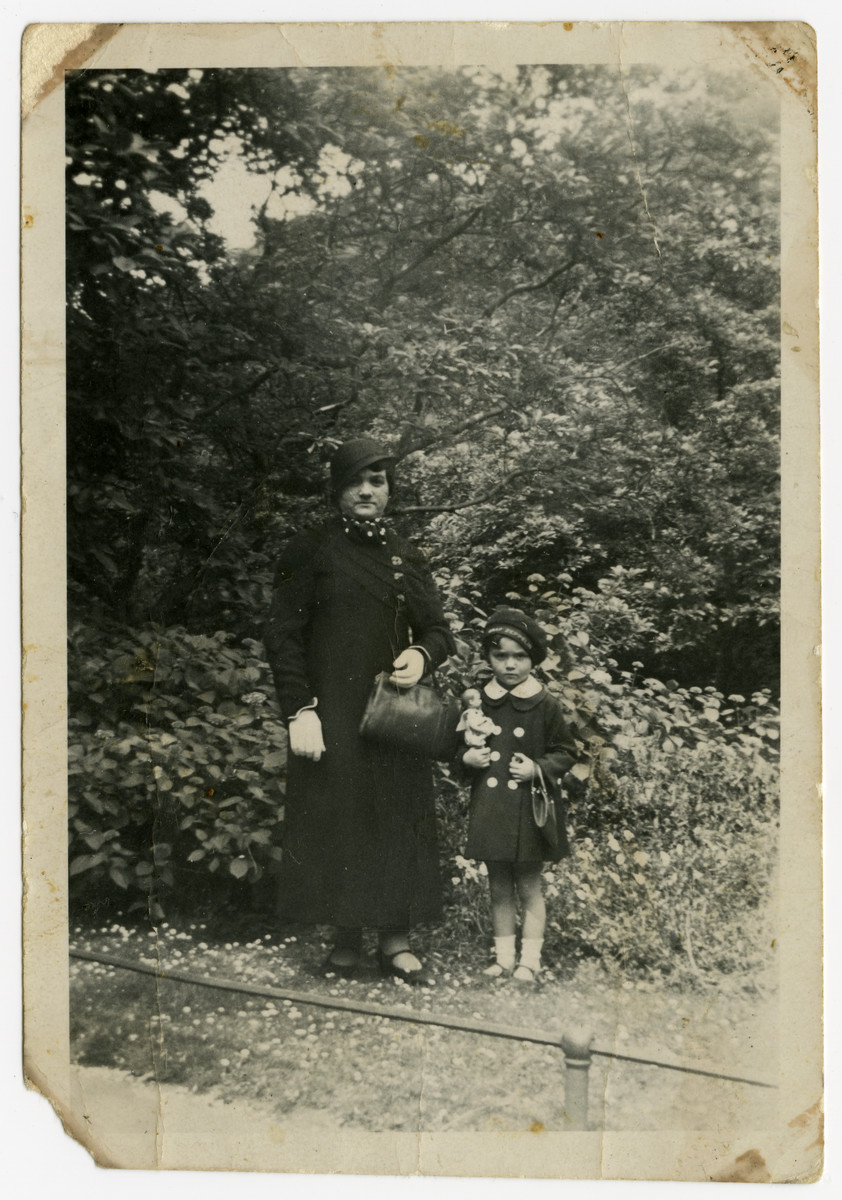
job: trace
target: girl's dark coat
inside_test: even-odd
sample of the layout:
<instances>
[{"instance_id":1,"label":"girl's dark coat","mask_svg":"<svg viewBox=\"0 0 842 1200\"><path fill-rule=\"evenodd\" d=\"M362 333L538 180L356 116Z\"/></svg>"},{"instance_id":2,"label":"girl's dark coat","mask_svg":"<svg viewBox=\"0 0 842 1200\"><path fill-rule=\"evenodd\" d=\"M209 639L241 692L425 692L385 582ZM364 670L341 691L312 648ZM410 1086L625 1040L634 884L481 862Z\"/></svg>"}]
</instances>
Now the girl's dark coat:
<instances>
[{"instance_id":1,"label":"girl's dark coat","mask_svg":"<svg viewBox=\"0 0 842 1200\"><path fill-rule=\"evenodd\" d=\"M390 669L395 657L411 644L422 647L437 666L455 649L433 580L420 553L389 530L386 545L349 539L339 519L292 539L280 556L265 642L285 720L317 698L326 751L319 763L289 755L283 837L280 908L283 917L301 922L402 929L440 915L440 885L431 770L428 763L362 740L357 730L377 673Z\"/></svg>"},{"instance_id":2,"label":"girl's dark coat","mask_svg":"<svg viewBox=\"0 0 842 1200\"><path fill-rule=\"evenodd\" d=\"M508 693L498 699L491 698L483 689L482 698L483 711L495 721L496 732L488 736L487 744L492 756L491 766L481 771L472 771L472 787L466 857L484 861L532 862L564 858L569 852L565 826L565 812L561 783L563 775L573 764L577 754L574 740L566 724L558 701L543 688L533 696L522 698ZM557 855L551 855L532 817L531 785L510 780L508 769L512 756L517 751L537 762L555 799L561 847Z\"/></svg>"}]
</instances>

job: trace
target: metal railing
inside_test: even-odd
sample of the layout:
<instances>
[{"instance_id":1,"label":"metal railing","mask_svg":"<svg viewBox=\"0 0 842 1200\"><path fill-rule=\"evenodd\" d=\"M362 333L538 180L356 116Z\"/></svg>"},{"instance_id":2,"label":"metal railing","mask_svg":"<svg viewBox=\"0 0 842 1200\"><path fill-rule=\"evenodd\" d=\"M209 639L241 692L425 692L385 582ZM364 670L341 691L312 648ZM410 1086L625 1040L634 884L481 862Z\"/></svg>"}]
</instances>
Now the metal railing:
<instances>
[{"instance_id":1,"label":"metal railing","mask_svg":"<svg viewBox=\"0 0 842 1200\"><path fill-rule=\"evenodd\" d=\"M592 1034L580 1029L554 1034L467 1018L400 1008L359 1000L201 976L77 949L70 949L69 954L73 959L106 965L173 982L242 994L289 1001L294 1004L356 1013L416 1024L434 1026L515 1041L548 1046L562 1050L566 1070L563 1115L568 1130L588 1130L589 1071L594 1057L600 1057L773 1090L777 1085L768 1082L697 1067L595 1048Z\"/></svg>"}]
</instances>

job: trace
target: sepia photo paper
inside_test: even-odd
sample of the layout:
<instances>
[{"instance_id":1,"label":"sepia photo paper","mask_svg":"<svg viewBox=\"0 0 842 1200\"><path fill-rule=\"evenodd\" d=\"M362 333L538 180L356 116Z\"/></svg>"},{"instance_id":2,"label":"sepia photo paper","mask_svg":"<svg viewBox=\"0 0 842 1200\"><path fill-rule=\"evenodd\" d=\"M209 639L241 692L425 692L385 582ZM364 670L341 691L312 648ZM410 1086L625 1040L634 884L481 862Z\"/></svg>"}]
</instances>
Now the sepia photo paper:
<instances>
[{"instance_id":1,"label":"sepia photo paper","mask_svg":"<svg viewBox=\"0 0 842 1200\"><path fill-rule=\"evenodd\" d=\"M34 24L23 37L22 111L24 822L25 1076L99 1165L110 1168L532 1179L811 1182L823 1167L816 43L807 23L512 22L359 24ZM421 750L357 728L377 670L400 701L444 712L445 740Z\"/></svg>"}]
</instances>

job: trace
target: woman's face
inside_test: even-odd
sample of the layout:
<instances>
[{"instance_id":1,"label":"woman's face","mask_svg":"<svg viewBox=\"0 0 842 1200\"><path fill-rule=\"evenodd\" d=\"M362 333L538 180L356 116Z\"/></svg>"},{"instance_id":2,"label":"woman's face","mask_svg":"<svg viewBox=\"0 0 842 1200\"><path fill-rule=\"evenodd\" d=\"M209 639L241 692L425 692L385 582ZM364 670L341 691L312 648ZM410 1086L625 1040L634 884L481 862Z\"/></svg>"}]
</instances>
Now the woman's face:
<instances>
[{"instance_id":1,"label":"woman's face","mask_svg":"<svg viewBox=\"0 0 842 1200\"><path fill-rule=\"evenodd\" d=\"M489 654L489 661L496 679L502 686L509 690L521 683L530 675L532 664L529 654L514 640L505 636L501 636L497 645L492 647Z\"/></svg>"},{"instance_id":2,"label":"woman's face","mask_svg":"<svg viewBox=\"0 0 842 1200\"><path fill-rule=\"evenodd\" d=\"M373 520L382 516L389 498L389 486L385 470L373 468L364 468L341 492L339 498L339 510L347 516L357 520Z\"/></svg>"}]
</instances>

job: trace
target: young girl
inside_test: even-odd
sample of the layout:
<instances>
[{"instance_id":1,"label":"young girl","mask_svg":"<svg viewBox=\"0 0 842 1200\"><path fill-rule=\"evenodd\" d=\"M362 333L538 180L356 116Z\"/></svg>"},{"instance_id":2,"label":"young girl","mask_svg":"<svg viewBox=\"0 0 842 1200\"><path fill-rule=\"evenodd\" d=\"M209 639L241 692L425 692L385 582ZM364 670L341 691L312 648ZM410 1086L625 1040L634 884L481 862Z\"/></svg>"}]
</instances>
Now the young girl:
<instances>
[{"instance_id":1,"label":"young girl","mask_svg":"<svg viewBox=\"0 0 842 1200\"><path fill-rule=\"evenodd\" d=\"M540 625L517 609L499 609L490 616L483 635L483 652L494 674L482 690L482 709L495 723L485 746L470 746L462 752L462 763L476 772L472 787L466 857L485 861L488 870L496 961L484 973L494 978L513 972L516 979L531 983L539 973L546 914L541 882L542 863L551 855L532 816L532 782L539 770L556 801L561 847L556 859L569 854L564 827L564 814L561 802L561 778L577 758L573 737L565 722L560 705L530 672L546 658L547 642ZM522 911L521 954L516 968L516 903L519 898Z\"/></svg>"}]
</instances>

